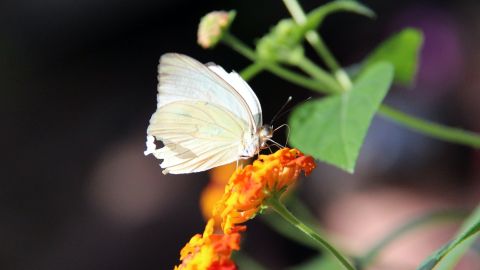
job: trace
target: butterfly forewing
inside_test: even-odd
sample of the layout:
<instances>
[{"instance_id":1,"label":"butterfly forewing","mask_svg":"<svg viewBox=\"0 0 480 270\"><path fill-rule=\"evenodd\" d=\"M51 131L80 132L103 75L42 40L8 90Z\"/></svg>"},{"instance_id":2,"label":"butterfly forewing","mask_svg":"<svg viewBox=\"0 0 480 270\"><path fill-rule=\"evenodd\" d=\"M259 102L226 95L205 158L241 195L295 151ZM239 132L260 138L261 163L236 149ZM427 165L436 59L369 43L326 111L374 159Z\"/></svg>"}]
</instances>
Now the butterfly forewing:
<instances>
[{"instance_id":1,"label":"butterfly forewing","mask_svg":"<svg viewBox=\"0 0 480 270\"><path fill-rule=\"evenodd\" d=\"M255 124L257 128L262 126L262 115L261 106L258 98L248 84L243 80L239 74L235 72L228 73L220 66L212 63L208 63L208 68L213 71L219 76L230 84L241 96L247 104L253 116Z\"/></svg>"},{"instance_id":2,"label":"butterfly forewing","mask_svg":"<svg viewBox=\"0 0 480 270\"><path fill-rule=\"evenodd\" d=\"M253 114L244 97L226 81L206 66L194 59L184 55L172 53L168 53L163 55L160 60L158 78L159 82L158 87L158 108L173 101L184 100L193 100L211 102L225 107L239 118L247 122L252 130L255 131L257 127L253 118Z\"/></svg>"}]
</instances>

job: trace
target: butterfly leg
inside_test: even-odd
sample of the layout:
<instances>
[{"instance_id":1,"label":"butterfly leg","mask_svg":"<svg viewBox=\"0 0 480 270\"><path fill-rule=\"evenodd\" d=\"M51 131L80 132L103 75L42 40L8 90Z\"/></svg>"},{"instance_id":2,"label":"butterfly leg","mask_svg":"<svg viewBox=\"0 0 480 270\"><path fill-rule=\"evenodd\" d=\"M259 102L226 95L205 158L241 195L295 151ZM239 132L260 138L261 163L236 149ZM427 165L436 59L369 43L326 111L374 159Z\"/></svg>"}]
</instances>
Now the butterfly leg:
<instances>
[{"instance_id":1,"label":"butterfly leg","mask_svg":"<svg viewBox=\"0 0 480 270\"><path fill-rule=\"evenodd\" d=\"M278 147L280 149L286 148L285 147L275 141L271 139L269 139L267 140L273 143L273 145L274 145Z\"/></svg>"}]
</instances>

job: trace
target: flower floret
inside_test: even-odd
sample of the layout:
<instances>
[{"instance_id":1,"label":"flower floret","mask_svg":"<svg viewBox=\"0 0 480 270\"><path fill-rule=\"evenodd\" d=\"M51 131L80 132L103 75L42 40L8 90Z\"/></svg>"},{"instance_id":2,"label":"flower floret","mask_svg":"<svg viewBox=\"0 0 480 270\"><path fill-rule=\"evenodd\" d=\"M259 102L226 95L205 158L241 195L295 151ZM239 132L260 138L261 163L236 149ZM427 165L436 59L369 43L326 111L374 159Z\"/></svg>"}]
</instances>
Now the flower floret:
<instances>
[{"instance_id":1,"label":"flower floret","mask_svg":"<svg viewBox=\"0 0 480 270\"><path fill-rule=\"evenodd\" d=\"M237 268L233 261L231 259L232 252L240 249L240 233L234 232L231 234L220 234L214 233L214 228L215 224L214 219L210 219L207 224L203 234L195 234L180 252L180 259L182 263L174 268L176 270L236 270Z\"/></svg>"},{"instance_id":2,"label":"flower floret","mask_svg":"<svg viewBox=\"0 0 480 270\"><path fill-rule=\"evenodd\" d=\"M222 228L225 233L229 233L242 223L254 217L262 209L264 201L269 198L272 194L283 192L295 183L302 170L307 175L316 167L312 157L303 155L299 150L295 149L284 148L270 155L260 155L254 163L234 172L226 186L224 195L215 207L214 214L222 217Z\"/></svg>"}]
</instances>

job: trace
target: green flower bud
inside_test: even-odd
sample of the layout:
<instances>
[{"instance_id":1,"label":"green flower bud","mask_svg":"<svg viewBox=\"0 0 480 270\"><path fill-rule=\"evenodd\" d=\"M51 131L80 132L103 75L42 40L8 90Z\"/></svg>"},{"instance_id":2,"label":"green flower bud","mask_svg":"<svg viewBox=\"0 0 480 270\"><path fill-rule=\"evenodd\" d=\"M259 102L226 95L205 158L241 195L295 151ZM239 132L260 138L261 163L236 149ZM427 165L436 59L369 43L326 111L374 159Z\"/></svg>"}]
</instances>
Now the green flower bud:
<instances>
[{"instance_id":1,"label":"green flower bud","mask_svg":"<svg viewBox=\"0 0 480 270\"><path fill-rule=\"evenodd\" d=\"M301 42L303 38L302 34L302 30L292 19L283 19L276 26L272 28L270 32L258 41L256 49L259 57L267 61L273 61L294 64L298 62L304 55L304 51Z\"/></svg>"}]
</instances>

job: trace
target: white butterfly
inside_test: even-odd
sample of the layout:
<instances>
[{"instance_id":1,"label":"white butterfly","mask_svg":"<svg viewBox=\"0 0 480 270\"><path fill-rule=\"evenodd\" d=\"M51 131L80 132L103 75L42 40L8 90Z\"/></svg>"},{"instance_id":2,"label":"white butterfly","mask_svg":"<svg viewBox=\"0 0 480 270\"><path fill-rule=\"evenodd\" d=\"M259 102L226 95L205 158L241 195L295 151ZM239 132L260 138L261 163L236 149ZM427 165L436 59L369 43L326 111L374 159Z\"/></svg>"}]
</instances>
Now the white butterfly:
<instances>
[{"instance_id":1,"label":"white butterfly","mask_svg":"<svg viewBox=\"0 0 480 270\"><path fill-rule=\"evenodd\" d=\"M161 56L158 71L158 80L157 111L152 115L147 132L147 148L144 155L151 154L164 161L159 165L164 168L163 173L181 174L204 171L214 167L230 163L236 160L250 158L266 147L267 141L271 139L273 131L271 125L262 125L262 112L258 98L248 84L235 72L227 73L222 67L210 63L205 65L188 56L174 53L168 53ZM161 149L156 149L155 140L161 140L164 145Z\"/></svg>"}]
</instances>

